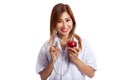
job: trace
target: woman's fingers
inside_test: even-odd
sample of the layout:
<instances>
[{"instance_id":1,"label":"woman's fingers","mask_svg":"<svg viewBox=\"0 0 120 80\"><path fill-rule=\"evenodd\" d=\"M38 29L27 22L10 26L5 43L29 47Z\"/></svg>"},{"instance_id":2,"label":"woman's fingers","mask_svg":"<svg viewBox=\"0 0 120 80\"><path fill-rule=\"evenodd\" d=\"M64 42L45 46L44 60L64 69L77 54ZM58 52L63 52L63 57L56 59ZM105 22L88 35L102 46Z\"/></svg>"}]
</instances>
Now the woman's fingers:
<instances>
[{"instance_id":1,"label":"woman's fingers","mask_svg":"<svg viewBox=\"0 0 120 80\"><path fill-rule=\"evenodd\" d=\"M69 48L68 46L68 51L72 53L77 54L79 53L79 49L78 51L77 48Z\"/></svg>"},{"instance_id":2,"label":"woman's fingers","mask_svg":"<svg viewBox=\"0 0 120 80\"><path fill-rule=\"evenodd\" d=\"M49 51L52 58L53 59L56 61L57 57L58 59L59 53L59 49L55 46L51 46Z\"/></svg>"},{"instance_id":3,"label":"woman's fingers","mask_svg":"<svg viewBox=\"0 0 120 80\"><path fill-rule=\"evenodd\" d=\"M68 46L68 51L70 59L74 64L76 60L77 58L78 60L79 49L75 48L69 48Z\"/></svg>"}]
</instances>

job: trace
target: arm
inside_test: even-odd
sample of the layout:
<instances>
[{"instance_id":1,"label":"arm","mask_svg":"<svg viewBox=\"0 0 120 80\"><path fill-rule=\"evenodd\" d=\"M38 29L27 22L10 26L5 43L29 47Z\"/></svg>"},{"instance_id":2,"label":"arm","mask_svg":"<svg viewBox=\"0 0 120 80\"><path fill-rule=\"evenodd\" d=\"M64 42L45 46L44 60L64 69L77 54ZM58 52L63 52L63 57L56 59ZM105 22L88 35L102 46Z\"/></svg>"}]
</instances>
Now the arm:
<instances>
[{"instance_id":1,"label":"arm","mask_svg":"<svg viewBox=\"0 0 120 80\"><path fill-rule=\"evenodd\" d=\"M74 48L68 48L70 60L76 65L81 72L91 78L95 75L94 74L95 70L91 67L84 63L78 58L79 50L80 49Z\"/></svg>"},{"instance_id":2,"label":"arm","mask_svg":"<svg viewBox=\"0 0 120 80\"><path fill-rule=\"evenodd\" d=\"M47 80L47 79L51 73L53 69L53 60L55 62L57 59L59 55L59 49L55 46L51 46L49 51L51 56L51 59L48 65L39 73L41 77L42 80Z\"/></svg>"},{"instance_id":3,"label":"arm","mask_svg":"<svg viewBox=\"0 0 120 80\"><path fill-rule=\"evenodd\" d=\"M74 62L75 64L81 72L85 74L89 77L92 78L94 76L95 70L91 67L82 62L80 59L76 58Z\"/></svg>"},{"instance_id":4,"label":"arm","mask_svg":"<svg viewBox=\"0 0 120 80\"><path fill-rule=\"evenodd\" d=\"M53 60L51 60L47 66L40 72L39 73L41 77L42 80L47 80L47 79L51 73L53 69Z\"/></svg>"}]
</instances>

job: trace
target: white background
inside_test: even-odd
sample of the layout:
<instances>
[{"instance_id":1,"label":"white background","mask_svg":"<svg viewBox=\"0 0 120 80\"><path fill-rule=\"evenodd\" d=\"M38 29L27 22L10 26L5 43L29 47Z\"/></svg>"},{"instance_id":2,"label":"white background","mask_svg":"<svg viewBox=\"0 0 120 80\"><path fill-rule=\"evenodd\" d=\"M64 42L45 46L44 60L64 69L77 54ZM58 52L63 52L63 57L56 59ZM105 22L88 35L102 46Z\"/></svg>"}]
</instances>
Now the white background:
<instances>
[{"instance_id":1,"label":"white background","mask_svg":"<svg viewBox=\"0 0 120 80\"><path fill-rule=\"evenodd\" d=\"M120 24L120 4L119 0L81 0L77 1L69 0L51 0L42 0L44 1L38 0L0 0L0 80L40 80L38 75L36 74L35 70L35 66L38 53L43 43L48 39L49 39L49 21L50 15L52 8L56 3L61 2L68 3L71 7L74 13L77 23L76 33L85 38L90 42L92 46L96 56L98 69L96 73L94 78L90 79L93 80L120 80L119 74L120 70L120 60L119 56L120 52L120 38L119 34L120 34L119 30ZM89 78L86 79L89 80Z\"/></svg>"}]
</instances>

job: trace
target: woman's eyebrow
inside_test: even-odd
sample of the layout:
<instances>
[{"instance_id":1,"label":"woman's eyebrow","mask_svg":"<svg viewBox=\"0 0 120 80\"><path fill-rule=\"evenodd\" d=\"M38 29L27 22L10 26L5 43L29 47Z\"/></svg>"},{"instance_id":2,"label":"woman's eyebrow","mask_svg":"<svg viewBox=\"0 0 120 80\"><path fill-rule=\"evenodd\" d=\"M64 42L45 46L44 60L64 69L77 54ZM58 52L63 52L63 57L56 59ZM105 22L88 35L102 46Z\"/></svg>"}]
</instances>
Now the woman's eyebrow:
<instances>
[{"instance_id":1,"label":"woman's eyebrow","mask_svg":"<svg viewBox=\"0 0 120 80\"><path fill-rule=\"evenodd\" d=\"M70 19L72 18L70 17L66 17L66 18L63 19ZM60 18L57 20L64 20L62 19L64 18Z\"/></svg>"}]
</instances>

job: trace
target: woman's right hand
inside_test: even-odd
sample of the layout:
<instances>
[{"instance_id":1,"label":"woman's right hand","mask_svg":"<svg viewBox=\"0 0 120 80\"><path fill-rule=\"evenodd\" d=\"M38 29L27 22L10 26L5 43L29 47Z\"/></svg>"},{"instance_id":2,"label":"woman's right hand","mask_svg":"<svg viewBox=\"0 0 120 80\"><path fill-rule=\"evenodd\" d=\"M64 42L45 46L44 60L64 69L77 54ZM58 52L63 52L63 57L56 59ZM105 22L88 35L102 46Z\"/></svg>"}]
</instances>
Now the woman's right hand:
<instances>
[{"instance_id":1,"label":"woman's right hand","mask_svg":"<svg viewBox=\"0 0 120 80\"><path fill-rule=\"evenodd\" d=\"M55 61L54 62L56 61L60 53L59 48L56 46L52 45L50 48L49 53L50 51L51 59Z\"/></svg>"}]
</instances>

